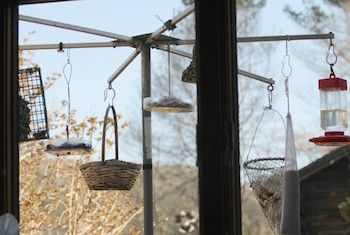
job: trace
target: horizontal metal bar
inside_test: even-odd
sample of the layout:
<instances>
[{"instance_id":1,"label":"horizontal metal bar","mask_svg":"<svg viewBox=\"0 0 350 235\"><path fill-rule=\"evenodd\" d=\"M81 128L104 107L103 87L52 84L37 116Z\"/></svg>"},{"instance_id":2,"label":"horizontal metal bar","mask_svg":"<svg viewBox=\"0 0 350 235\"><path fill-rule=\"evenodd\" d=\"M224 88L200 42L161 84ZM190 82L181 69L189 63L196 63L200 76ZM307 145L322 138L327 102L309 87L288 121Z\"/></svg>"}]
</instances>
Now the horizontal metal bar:
<instances>
[{"instance_id":1,"label":"horizontal metal bar","mask_svg":"<svg viewBox=\"0 0 350 235\"><path fill-rule=\"evenodd\" d=\"M140 49L139 48L135 50L125 61L109 78L107 81L107 82L111 84L127 67L139 54L140 53Z\"/></svg>"},{"instance_id":2,"label":"horizontal metal bar","mask_svg":"<svg viewBox=\"0 0 350 235\"><path fill-rule=\"evenodd\" d=\"M149 43L151 46L166 45L191 45L195 44L195 39L188 39L184 40L180 39L176 40L176 39L174 40L159 40L153 41Z\"/></svg>"},{"instance_id":3,"label":"horizontal metal bar","mask_svg":"<svg viewBox=\"0 0 350 235\"><path fill-rule=\"evenodd\" d=\"M285 35L267 36L245 37L238 37L237 40L238 43L255 42L260 42L279 41L283 41L290 40L288 41L297 40L314 40L327 39L331 39L335 38L333 33L329 33L327 34L319 34L297 35ZM188 39L184 40L181 39L177 40L159 40L151 42L149 43L154 46L163 45L191 45L195 44L195 39Z\"/></svg>"},{"instance_id":4,"label":"horizontal metal bar","mask_svg":"<svg viewBox=\"0 0 350 235\"><path fill-rule=\"evenodd\" d=\"M115 39L119 40L132 42L133 40L131 37L99 30L94 29L80 26L53 21L34 17L22 15L21 16L20 14L19 19L23 21L35 23L50 26L66 29L85 33L101 36Z\"/></svg>"},{"instance_id":5,"label":"horizontal metal bar","mask_svg":"<svg viewBox=\"0 0 350 235\"><path fill-rule=\"evenodd\" d=\"M261 76L250 72L248 72L244 70L238 69L238 74L239 74L246 77L262 82L273 85L274 83L275 85L275 81L272 79Z\"/></svg>"},{"instance_id":6,"label":"horizontal metal bar","mask_svg":"<svg viewBox=\"0 0 350 235\"><path fill-rule=\"evenodd\" d=\"M134 44L133 43L122 41L112 41L110 42L101 42L81 43L63 43L62 48L63 49L67 48L71 49L82 48L93 48L114 47L131 46ZM22 50L41 50L58 49L60 48L60 44L35 44L31 45L19 45L19 49Z\"/></svg>"},{"instance_id":7,"label":"horizontal metal bar","mask_svg":"<svg viewBox=\"0 0 350 235\"><path fill-rule=\"evenodd\" d=\"M251 78L255 80L270 84L272 85L276 83L275 82L273 79L268 78L249 72L239 69L238 70L238 74L242 75L243 76ZM171 48L170 47L170 52L173 54L179 55L186 58L192 59L193 57L194 56L190 53L183 51ZM154 46L154 48L162 50L167 52L167 48L164 46Z\"/></svg>"},{"instance_id":8,"label":"horizontal metal bar","mask_svg":"<svg viewBox=\"0 0 350 235\"><path fill-rule=\"evenodd\" d=\"M171 25L176 26L176 24L180 22L183 19L189 15L193 12L194 12L195 7L194 4L192 4L182 12L177 15L173 18L171 20ZM154 39L158 37L164 33L164 32L168 30L168 28L164 25L162 26L151 34L150 36L146 41L146 42L150 42Z\"/></svg>"},{"instance_id":9,"label":"horizontal metal bar","mask_svg":"<svg viewBox=\"0 0 350 235\"><path fill-rule=\"evenodd\" d=\"M277 41L281 41L304 40L311 40L328 39L332 39L334 38L334 34L331 32L327 34L318 34L298 35L287 35L267 36L247 37L239 37L237 38L237 42L260 42Z\"/></svg>"},{"instance_id":10,"label":"horizontal metal bar","mask_svg":"<svg viewBox=\"0 0 350 235\"><path fill-rule=\"evenodd\" d=\"M192 53L190 53L180 50L172 48L170 48L170 52L173 54L174 54L187 58L192 59ZM152 46L152 48L158 49L166 52L168 51L167 48L168 47L162 46Z\"/></svg>"}]
</instances>

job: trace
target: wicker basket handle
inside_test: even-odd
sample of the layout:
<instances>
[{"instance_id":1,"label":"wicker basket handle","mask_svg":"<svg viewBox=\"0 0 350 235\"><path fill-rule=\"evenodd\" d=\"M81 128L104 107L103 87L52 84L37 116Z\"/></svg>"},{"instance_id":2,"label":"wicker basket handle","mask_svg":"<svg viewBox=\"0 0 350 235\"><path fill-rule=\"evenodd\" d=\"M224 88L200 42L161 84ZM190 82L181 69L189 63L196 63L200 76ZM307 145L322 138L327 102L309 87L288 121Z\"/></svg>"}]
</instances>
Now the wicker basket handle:
<instances>
[{"instance_id":1,"label":"wicker basket handle","mask_svg":"<svg viewBox=\"0 0 350 235\"><path fill-rule=\"evenodd\" d=\"M105 113L103 126L102 139L102 161L105 161L105 146L106 132L106 128L108 119L109 111L112 110L114 125L115 143L115 151L116 159L119 160L118 153L118 128L117 117L115 109L113 105L109 105Z\"/></svg>"}]
</instances>

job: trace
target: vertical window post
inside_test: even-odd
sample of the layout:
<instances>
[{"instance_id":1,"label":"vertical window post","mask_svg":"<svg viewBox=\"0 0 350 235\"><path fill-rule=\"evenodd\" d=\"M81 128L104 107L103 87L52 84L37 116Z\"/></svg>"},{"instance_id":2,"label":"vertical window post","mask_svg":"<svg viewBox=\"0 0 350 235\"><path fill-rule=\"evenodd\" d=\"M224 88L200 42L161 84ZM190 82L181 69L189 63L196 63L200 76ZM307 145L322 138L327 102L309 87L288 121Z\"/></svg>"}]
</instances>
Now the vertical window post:
<instances>
[{"instance_id":1,"label":"vertical window post","mask_svg":"<svg viewBox=\"0 0 350 235\"><path fill-rule=\"evenodd\" d=\"M197 139L198 151L200 206L200 234L220 234L241 235L241 210L240 187L239 142L238 109L237 70L236 45L236 32L235 1L227 0L218 1L206 0L196 0L196 34L198 50L198 81L197 85L198 113Z\"/></svg>"},{"instance_id":2,"label":"vertical window post","mask_svg":"<svg viewBox=\"0 0 350 235\"><path fill-rule=\"evenodd\" d=\"M17 124L17 112L18 86L17 82L18 66L18 2L15 0L5 0L0 2L0 90L0 149L0 215L9 212L19 219L19 162Z\"/></svg>"}]
</instances>

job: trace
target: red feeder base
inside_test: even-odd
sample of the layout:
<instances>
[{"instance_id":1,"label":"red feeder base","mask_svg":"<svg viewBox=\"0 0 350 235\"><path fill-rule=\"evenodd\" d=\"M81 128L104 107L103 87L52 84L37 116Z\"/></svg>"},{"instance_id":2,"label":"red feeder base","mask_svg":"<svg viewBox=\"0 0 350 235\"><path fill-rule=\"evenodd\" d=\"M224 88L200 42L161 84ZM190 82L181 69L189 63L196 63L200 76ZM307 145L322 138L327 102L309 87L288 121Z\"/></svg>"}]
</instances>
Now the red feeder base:
<instances>
[{"instance_id":1,"label":"red feeder base","mask_svg":"<svg viewBox=\"0 0 350 235\"><path fill-rule=\"evenodd\" d=\"M344 135L344 132L325 132L325 136L316 137L308 140L311 142L312 142L317 145L322 146L342 146L349 145L350 143L350 136Z\"/></svg>"}]
</instances>

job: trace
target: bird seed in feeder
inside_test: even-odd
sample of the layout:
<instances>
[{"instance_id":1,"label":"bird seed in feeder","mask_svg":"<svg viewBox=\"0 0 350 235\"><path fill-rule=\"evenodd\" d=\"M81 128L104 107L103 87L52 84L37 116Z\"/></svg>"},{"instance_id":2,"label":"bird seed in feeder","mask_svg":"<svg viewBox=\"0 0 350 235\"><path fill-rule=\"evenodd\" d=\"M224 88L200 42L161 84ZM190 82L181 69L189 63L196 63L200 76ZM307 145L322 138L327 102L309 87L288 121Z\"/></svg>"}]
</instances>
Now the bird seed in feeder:
<instances>
[{"instance_id":1,"label":"bird seed in feeder","mask_svg":"<svg viewBox=\"0 0 350 235\"><path fill-rule=\"evenodd\" d=\"M71 138L69 139L58 140L50 141L46 146L46 152L52 155L58 156L73 155L85 155L91 153L92 149L91 144L86 141L82 139L76 138Z\"/></svg>"},{"instance_id":2,"label":"bird seed in feeder","mask_svg":"<svg viewBox=\"0 0 350 235\"><path fill-rule=\"evenodd\" d=\"M158 98L154 98L148 97L144 98L143 105L144 110L152 112L174 113L192 112L193 110L193 106L189 103L183 101L175 97L169 97L166 96Z\"/></svg>"}]
</instances>

